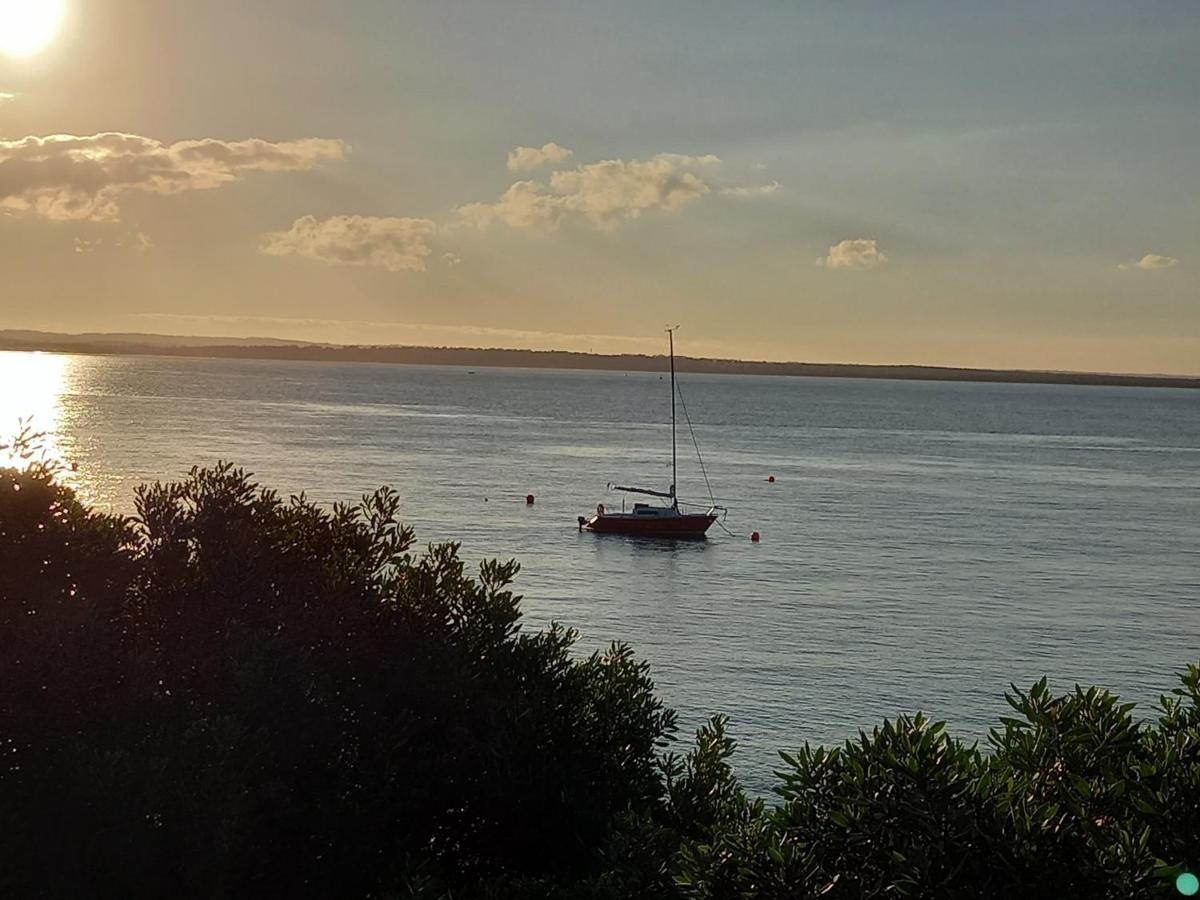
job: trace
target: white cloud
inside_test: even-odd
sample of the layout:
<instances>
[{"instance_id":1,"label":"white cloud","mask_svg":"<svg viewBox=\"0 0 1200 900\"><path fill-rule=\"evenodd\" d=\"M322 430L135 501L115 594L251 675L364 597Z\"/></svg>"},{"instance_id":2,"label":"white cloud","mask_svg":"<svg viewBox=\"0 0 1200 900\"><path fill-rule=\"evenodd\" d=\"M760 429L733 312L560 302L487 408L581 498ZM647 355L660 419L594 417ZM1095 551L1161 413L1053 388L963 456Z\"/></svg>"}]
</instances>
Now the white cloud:
<instances>
[{"instance_id":1,"label":"white cloud","mask_svg":"<svg viewBox=\"0 0 1200 900\"><path fill-rule=\"evenodd\" d=\"M111 246L117 248L127 248L139 253L145 252L154 246L152 239L143 232L130 232L120 238L106 242L104 238L89 239L76 236L73 240L74 252L80 254L93 253L105 246Z\"/></svg>"},{"instance_id":2,"label":"white cloud","mask_svg":"<svg viewBox=\"0 0 1200 900\"><path fill-rule=\"evenodd\" d=\"M479 228L501 223L518 228L534 228L551 231L570 219L582 219L599 228L612 229L621 221L636 218L649 209L675 213L684 205L709 193L710 188L696 172L721 162L716 156L689 156L677 154L659 154L648 160L606 160L552 173L548 184L532 181L515 182L495 203L474 203L459 208L463 220Z\"/></svg>"},{"instance_id":3,"label":"white cloud","mask_svg":"<svg viewBox=\"0 0 1200 900\"><path fill-rule=\"evenodd\" d=\"M573 156L572 150L551 142L545 144L540 148L536 148L520 146L511 151L507 158L507 167L509 171L529 171L537 169L549 164L558 164L564 162Z\"/></svg>"},{"instance_id":4,"label":"white cloud","mask_svg":"<svg viewBox=\"0 0 1200 900\"><path fill-rule=\"evenodd\" d=\"M518 228L540 228L544 230L555 230L566 215L558 198L548 194L544 185L533 181L521 181L513 184L496 203L471 203L459 208L460 217L468 224L483 229L499 222Z\"/></svg>"},{"instance_id":5,"label":"white cloud","mask_svg":"<svg viewBox=\"0 0 1200 900\"><path fill-rule=\"evenodd\" d=\"M436 233L444 236L465 225L483 229L495 224L552 231L573 218L607 230L650 209L671 212L711 191L697 171L719 164L718 157L661 154L644 161L608 160L550 173L549 184L529 180L514 182L495 203L474 203L459 208L456 220L441 226L425 218L381 218L343 215L321 220L311 215L296 219L289 230L264 234L260 250L271 255L301 255L333 264L375 266L394 271L426 271L432 251L428 242ZM451 268L463 262L458 254L448 250L440 255L444 265Z\"/></svg>"},{"instance_id":6,"label":"white cloud","mask_svg":"<svg viewBox=\"0 0 1200 900\"><path fill-rule=\"evenodd\" d=\"M144 232L139 232L129 234L129 245L135 250L140 253L148 251L154 247L154 243L151 237Z\"/></svg>"},{"instance_id":7,"label":"white cloud","mask_svg":"<svg viewBox=\"0 0 1200 900\"><path fill-rule=\"evenodd\" d=\"M230 142L212 139L190 140L167 145L150 138L125 133L105 133L88 136L55 135L0 142L0 211L38 216L55 221L118 221L120 196L133 189L165 195L192 190L212 189L239 179L248 171L294 171L310 169L325 159L341 159L349 149L343 141L312 138L278 143L254 139Z\"/></svg>"},{"instance_id":8,"label":"white cloud","mask_svg":"<svg viewBox=\"0 0 1200 900\"><path fill-rule=\"evenodd\" d=\"M431 251L427 241L437 230L436 224L428 219L405 218L383 218L356 216L336 216L322 220L306 216L295 220L290 230L265 234L261 247L262 252L272 255L301 255L333 264L381 267L390 271L424 271Z\"/></svg>"},{"instance_id":9,"label":"white cloud","mask_svg":"<svg viewBox=\"0 0 1200 900\"><path fill-rule=\"evenodd\" d=\"M781 189L782 185L777 181L773 181L767 184L727 187L721 190L722 195L738 198L751 198L769 195L774 193Z\"/></svg>"},{"instance_id":10,"label":"white cloud","mask_svg":"<svg viewBox=\"0 0 1200 900\"><path fill-rule=\"evenodd\" d=\"M1168 268L1178 265L1179 260L1173 257L1151 253L1147 253L1140 260L1119 264L1118 268L1122 270L1131 270L1135 269L1146 270L1154 270Z\"/></svg>"},{"instance_id":11,"label":"white cloud","mask_svg":"<svg viewBox=\"0 0 1200 900\"><path fill-rule=\"evenodd\" d=\"M17 95L7 92L0 92L0 105L5 103L10 102L16 99Z\"/></svg>"},{"instance_id":12,"label":"white cloud","mask_svg":"<svg viewBox=\"0 0 1200 900\"><path fill-rule=\"evenodd\" d=\"M847 239L831 247L827 256L817 258L817 265L829 268L866 269L878 267L888 262L888 257L879 250L876 239Z\"/></svg>"}]
</instances>

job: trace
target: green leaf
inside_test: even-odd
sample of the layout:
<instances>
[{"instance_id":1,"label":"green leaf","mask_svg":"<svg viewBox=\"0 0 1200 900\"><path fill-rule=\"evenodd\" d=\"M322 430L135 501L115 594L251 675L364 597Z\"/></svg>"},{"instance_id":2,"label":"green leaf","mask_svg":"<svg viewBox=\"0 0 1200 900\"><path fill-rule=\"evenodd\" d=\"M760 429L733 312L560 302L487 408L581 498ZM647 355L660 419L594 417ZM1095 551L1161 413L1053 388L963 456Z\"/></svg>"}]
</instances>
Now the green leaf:
<instances>
[{"instance_id":1,"label":"green leaf","mask_svg":"<svg viewBox=\"0 0 1200 900\"><path fill-rule=\"evenodd\" d=\"M1092 790L1087 780L1078 775L1072 774L1070 777L1072 784L1077 792L1086 799L1092 797Z\"/></svg>"}]
</instances>

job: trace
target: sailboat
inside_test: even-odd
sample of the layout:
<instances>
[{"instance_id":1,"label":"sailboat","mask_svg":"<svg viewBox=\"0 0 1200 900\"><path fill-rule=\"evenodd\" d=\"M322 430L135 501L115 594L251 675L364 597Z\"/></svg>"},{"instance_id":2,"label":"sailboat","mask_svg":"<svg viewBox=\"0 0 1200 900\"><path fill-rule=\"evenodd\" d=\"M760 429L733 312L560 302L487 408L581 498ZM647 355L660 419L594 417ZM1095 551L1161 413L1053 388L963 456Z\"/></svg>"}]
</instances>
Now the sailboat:
<instances>
[{"instance_id":1,"label":"sailboat","mask_svg":"<svg viewBox=\"0 0 1200 900\"><path fill-rule=\"evenodd\" d=\"M676 384L674 342L675 327L666 329L669 336L670 369L672 481L667 491L610 484L608 489L626 493L650 496L670 501L666 504L635 502L631 511L614 512L610 512L600 503L591 517L578 516L579 529L602 534L616 534L645 537L682 538L702 538L724 509L713 502L704 512L687 512L682 509L676 490L678 465L677 457Z\"/></svg>"}]
</instances>

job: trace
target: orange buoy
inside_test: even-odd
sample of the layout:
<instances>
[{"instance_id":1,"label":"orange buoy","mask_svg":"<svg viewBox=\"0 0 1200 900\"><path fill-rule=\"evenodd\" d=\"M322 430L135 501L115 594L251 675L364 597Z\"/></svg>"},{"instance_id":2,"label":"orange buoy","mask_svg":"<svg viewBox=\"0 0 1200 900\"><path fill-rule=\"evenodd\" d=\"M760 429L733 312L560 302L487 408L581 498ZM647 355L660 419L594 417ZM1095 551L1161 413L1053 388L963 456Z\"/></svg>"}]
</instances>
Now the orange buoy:
<instances>
[{"instance_id":1,"label":"orange buoy","mask_svg":"<svg viewBox=\"0 0 1200 900\"><path fill-rule=\"evenodd\" d=\"M775 476L771 475L769 475L767 479L768 483L775 483Z\"/></svg>"},{"instance_id":2,"label":"orange buoy","mask_svg":"<svg viewBox=\"0 0 1200 900\"><path fill-rule=\"evenodd\" d=\"M533 505L535 502L535 498L533 494L528 494L525 499L526 505Z\"/></svg>"},{"instance_id":3,"label":"orange buoy","mask_svg":"<svg viewBox=\"0 0 1200 900\"><path fill-rule=\"evenodd\" d=\"M757 543L760 542L760 533L757 531L753 531L750 537L751 542Z\"/></svg>"}]
</instances>

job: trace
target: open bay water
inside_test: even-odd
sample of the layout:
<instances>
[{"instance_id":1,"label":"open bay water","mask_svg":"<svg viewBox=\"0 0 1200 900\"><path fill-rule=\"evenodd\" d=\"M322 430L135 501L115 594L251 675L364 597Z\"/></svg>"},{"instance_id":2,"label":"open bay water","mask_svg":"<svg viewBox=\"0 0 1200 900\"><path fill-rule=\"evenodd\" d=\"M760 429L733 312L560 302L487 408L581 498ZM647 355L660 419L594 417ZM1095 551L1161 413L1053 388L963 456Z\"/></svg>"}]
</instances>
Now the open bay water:
<instances>
[{"instance_id":1,"label":"open bay water","mask_svg":"<svg viewBox=\"0 0 1200 900\"><path fill-rule=\"evenodd\" d=\"M85 499L104 510L131 513L137 483L181 477L192 465L230 460L250 470L266 486L321 501L352 500L384 483L397 489L420 542L459 541L469 564L490 557L516 557L527 628L558 621L579 629L584 651L625 640L652 665L661 698L680 712L682 738L712 712L731 715L739 774L754 791L771 787L779 749L839 742L899 712L924 711L962 736L980 739L1005 711L1003 691L1047 675L1056 690L1097 683L1139 703L1143 716L1186 664L1200 659L1200 390L689 375L680 383L718 502L728 506L728 534L714 527L706 542L650 542L578 533L575 519L600 503L619 509L621 497L604 491L608 481L666 489L670 479L669 388L658 374L404 366L0 353L0 431L9 432L22 415L50 434L50 452L78 467L68 477ZM679 494L686 500L708 500L681 411Z\"/></svg>"}]
</instances>

